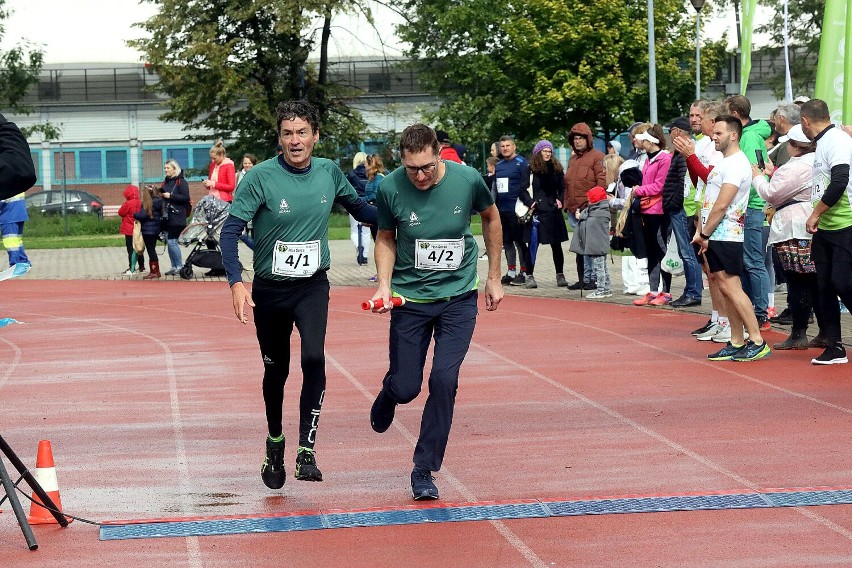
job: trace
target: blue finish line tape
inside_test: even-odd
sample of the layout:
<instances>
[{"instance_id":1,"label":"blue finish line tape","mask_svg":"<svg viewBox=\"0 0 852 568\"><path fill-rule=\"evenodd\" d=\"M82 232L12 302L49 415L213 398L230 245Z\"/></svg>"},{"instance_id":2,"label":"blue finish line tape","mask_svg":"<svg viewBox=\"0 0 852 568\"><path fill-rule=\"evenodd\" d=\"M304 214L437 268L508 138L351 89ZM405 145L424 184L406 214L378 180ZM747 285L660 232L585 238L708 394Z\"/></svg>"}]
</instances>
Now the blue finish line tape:
<instances>
[{"instance_id":1,"label":"blue finish line tape","mask_svg":"<svg viewBox=\"0 0 852 568\"><path fill-rule=\"evenodd\" d=\"M825 489L777 490L746 493L624 497L563 501L537 501L417 507L365 511L289 514L279 516L178 520L132 521L105 523L100 526L100 540L117 540L168 537L179 537L299 531L346 528L409 525L431 523L498 520L635 513L768 508L852 504L852 488L829 488Z\"/></svg>"}]
</instances>

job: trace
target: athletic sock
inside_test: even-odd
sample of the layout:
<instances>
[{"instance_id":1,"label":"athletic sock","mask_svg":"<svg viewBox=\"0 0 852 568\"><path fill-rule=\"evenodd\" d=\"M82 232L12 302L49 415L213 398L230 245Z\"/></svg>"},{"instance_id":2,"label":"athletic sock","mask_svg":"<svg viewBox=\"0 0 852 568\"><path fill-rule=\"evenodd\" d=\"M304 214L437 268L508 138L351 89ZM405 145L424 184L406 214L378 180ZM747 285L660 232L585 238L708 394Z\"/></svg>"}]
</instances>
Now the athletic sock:
<instances>
[{"instance_id":1,"label":"athletic sock","mask_svg":"<svg viewBox=\"0 0 852 568\"><path fill-rule=\"evenodd\" d=\"M713 310L711 313L711 322L715 323L718 322L719 318L719 314L717 310Z\"/></svg>"},{"instance_id":2,"label":"athletic sock","mask_svg":"<svg viewBox=\"0 0 852 568\"><path fill-rule=\"evenodd\" d=\"M276 437L271 437L273 436L268 435L269 440L273 442L280 442L284 440L284 436L283 434Z\"/></svg>"},{"instance_id":3,"label":"athletic sock","mask_svg":"<svg viewBox=\"0 0 852 568\"><path fill-rule=\"evenodd\" d=\"M731 325L729 324L729 320L727 317L723 316L719 316L718 321L719 324L724 326L727 325Z\"/></svg>"}]
</instances>

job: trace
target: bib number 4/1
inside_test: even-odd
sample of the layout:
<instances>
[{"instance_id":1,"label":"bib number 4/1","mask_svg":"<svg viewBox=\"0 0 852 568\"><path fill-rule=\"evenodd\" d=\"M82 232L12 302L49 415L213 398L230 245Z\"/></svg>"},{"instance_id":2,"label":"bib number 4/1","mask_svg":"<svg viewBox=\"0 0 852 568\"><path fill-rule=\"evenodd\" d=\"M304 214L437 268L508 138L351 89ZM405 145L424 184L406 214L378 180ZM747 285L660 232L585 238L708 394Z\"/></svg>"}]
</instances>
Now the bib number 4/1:
<instances>
[{"instance_id":1,"label":"bib number 4/1","mask_svg":"<svg viewBox=\"0 0 852 568\"><path fill-rule=\"evenodd\" d=\"M417 239L415 242L415 266L417 269L428 270L449 271L458 269L464 256L464 239L427 240Z\"/></svg>"},{"instance_id":2,"label":"bib number 4/1","mask_svg":"<svg viewBox=\"0 0 852 568\"><path fill-rule=\"evenodd\" d=\"M287 242L277 241L274 248L272 272L276 275L299 278L310 277L319 269L320 253L320 241L300 242Z\"/></svg>"}]
</instances>

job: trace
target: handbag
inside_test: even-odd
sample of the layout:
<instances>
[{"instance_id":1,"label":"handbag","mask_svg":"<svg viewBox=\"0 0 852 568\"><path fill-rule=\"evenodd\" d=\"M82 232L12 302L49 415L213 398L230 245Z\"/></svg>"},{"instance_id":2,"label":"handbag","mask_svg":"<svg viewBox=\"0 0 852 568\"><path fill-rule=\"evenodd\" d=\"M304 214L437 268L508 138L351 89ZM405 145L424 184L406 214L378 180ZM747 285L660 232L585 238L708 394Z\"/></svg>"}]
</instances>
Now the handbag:
<instances>
[{"instance_id":1,"label":"handbag","mask_svg":"<svg viewBox=\"0 0 852 568\"><path fill-rule=\"evenodd\" d=\"M528 223L532 218L534 214L535 205L533 203L533 207L527 207L523 202L520 197L518 197L515 204L515 213L519 222L522 224ZM527 191L531 199L533 196L533 173L530 173L530 182Z\"/></svg>"},{"instance_id":2,"label":"handbag","mask_svg":"<svg viewBox=\"0 0 852 568\"><path fill-rule=\"evenodd\" d=\"M132 240L133 249L138 253L143 253L145 250L145 245L144 240L142 236L141 229L141 222L137 220L134 223L134 227L133 231Z\"/></svg>"}]
</instances>

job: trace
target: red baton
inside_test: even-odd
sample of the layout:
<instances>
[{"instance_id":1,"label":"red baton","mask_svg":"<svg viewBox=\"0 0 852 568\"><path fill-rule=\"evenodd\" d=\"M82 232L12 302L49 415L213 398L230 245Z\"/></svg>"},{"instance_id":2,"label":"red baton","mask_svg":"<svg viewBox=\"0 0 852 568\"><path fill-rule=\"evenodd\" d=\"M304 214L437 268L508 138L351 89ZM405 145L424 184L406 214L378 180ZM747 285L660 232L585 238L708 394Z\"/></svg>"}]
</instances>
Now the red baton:
<instances>
[{"instance_id":1,"label":"red baton","mask_svg":"<svg viewBox=\"0 0 852 568\"><path fill-rule=\"evenodd\" d=\"M375 309L380 309L384 306L382 298L378 298L374 300L369 300L362 303L362 309L365 310ZM401 297L392 297L391 302L392 306L397 307L405 304L405 298Z\"/></svg>"}]
</instances>

